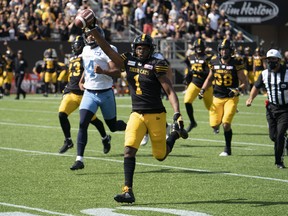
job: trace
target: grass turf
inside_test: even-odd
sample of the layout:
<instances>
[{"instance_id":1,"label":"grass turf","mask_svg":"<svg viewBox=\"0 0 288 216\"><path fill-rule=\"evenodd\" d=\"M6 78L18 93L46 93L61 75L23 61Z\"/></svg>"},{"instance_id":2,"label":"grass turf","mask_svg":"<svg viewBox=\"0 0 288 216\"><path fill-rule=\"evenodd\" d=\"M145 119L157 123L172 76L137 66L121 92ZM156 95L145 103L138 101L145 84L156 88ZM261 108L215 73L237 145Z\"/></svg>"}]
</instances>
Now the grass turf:
<instances>
[{"instance_id":1,"label":"grass turf","mask_svg":"<svg viewBox=\"0 0 288 216\"><path fill-rule=\"evenodd\" d=\"M194 112L198 127L191 131L187 140L179 139L172 152L164 162L159 162L151 157L151 147L150 142L145 146L139 149L136 159L137 163L134 178L134 192L136 199L136 203L132 205L122 205L115 202L112 197L121 191L123 184L123 154L124 132L111 133L105 124L106 131L112 135L112 148L109 154L103 155L100 135L93 126L89 126L88 139L84 162L86 167L82 170L72 172L69 168L76 158L76 142L79 114L76 110L70 117L72 136L75 146L63 155L58 154L58 150L62 146L64 138L58 121L58 108L61 98L52 96L45 98L40 95L28 95L25 100L14 100L13 95L0 100L0 158L1 162L0 195L0 216L10 212L14 215L28 214L35 215L173 215L233 215L245 216L250 215L285 215L288 209L288 198L286 191L288 184L288 174L287 169L280 170L275 167L274 162L273 143L269 140L264 104L265 97L259 95L249 109L245 105L246 96L241 96L238 108L240 112L235 115L232 125L233 132L232 157L218 157L224 146L223 128L218 135L214 135L208 123L209 117L204 107L203 102L197 99L194 103ZM116 97L118 118L127 121L131 110L130 96ZM183 102L183 94L179 93L182 114L187 127L187 116ZM168 101L164 100L167 110L167 121L171 122L173 111ZM103 120L100 109L97 116Z\"/></svg>"}]
</instances>

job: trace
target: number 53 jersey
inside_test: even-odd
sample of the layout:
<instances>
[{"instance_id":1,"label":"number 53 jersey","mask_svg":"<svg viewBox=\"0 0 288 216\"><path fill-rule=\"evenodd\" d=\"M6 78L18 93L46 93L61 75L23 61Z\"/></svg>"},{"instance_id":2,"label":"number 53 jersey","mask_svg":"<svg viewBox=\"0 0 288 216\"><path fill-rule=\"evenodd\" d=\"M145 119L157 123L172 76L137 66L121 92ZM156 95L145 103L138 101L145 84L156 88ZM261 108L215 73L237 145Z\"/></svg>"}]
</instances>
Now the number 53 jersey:
<instances>
[{"instance_id":1,"label":"number 53 jersey","mask_svg":"<svg viewBox=\"0 0 288 216\"><path fill-rule=\"evenodd\" d=\"M218 56L213 56L209 64L209 67L212 72L214 77L214 81L213 85L214 85L213 93L215 97L220 98L225 98L229 97L228 95L231 90L231 88L237 88L239 85L239 81L238 77L237 72L241 70L244 70L245 68L244 64L241 58L240 58L231 57L230 61L226 64L223 64Z\"/></svg>"},{"instance_id":2,"label":"number 53 jersey","mask_svg":"<svg viewBox=\"0 0 288 216\"><path fill-rule=\"evenodd\" d=\"M157 113L166 112L165 108L163 105L161 97L161 89L162 87L158 79L161 76L166 75L168 68L168 64L165 60L161 60L154 57L151 57L144 61L140 61L136 58L130 53L123 53L121 56L123 59L127 76L126 79L129 84L129 88L132 100L132 111L144 113Z\"/></svg>"}]
</instances>

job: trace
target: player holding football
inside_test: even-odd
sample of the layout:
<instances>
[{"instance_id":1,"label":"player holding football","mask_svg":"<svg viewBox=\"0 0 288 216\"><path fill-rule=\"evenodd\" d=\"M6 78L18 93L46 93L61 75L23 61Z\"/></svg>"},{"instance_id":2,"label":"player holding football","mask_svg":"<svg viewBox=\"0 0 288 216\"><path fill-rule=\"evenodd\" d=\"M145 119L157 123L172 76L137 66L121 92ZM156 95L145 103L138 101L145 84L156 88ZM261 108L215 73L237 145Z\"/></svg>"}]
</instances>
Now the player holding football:
<instances>
[{"instance_id":1,"label":"player holding football","mask_svg":"<svg viewBox=\"0 0 288 216\"><path fill-rule=\"evenodd\" d=\"M232 56L233 52L233 48L231 40L224 39L218 46L218 56L213 56L209 64L210 70L209 74L202 87L198 97L202 99L206 90L212 85L214 79L213 102L210 109L210 125L215 131L219 130L219 126L222 124L224 131L225 143L225 147L223 152L218 156L228 156L232 154L231 150L232 132L231 125L232 121L237 109L237 105L239 101L239 97L241 89L245 89L247 83L247 79L244 73L244 66L242 61Z\"/></svg>"},{"instance_id":2,"label":"player holding football","mask_svg":"<svg viewBox=\"0 0 288 216\"><path fill-rule=\"evenodd\" d=\"M64 144L59 151L60 154L65 153L69 149L73 147L73 141L72 143L70 128L71 128L68 116L78 108L80 104L84 91L78 86L84 84L79 83L83 73L84 68L83 67L82 56L81 54L85 44L84 40L82 36L77 36L75 40L72 44L72 51L74 56L71 57L69 61L69 66L68 70L69 76L69 81L63 92L63 97L61 103L59 107L59 114L58 114L61 127L65 137ZM102 138L103 150L104 154L107 154L110 150L111 146L110 144L111 140L111 136L106 134L105 129L101 120L100 120L94 115L90 122L93 125L97 128Z\"/></svg>"},{"instance_id":3,"label":"player holding football","mask_svg":"<svg viewBox=\"0 0 288 216\"><path fill-rule=\"evenodd\" d=\"M87 34L92 35L103 50L121 70L126 71L128 83L132 100L132 112L128 121L125 133L124 166L125 185L122 194L118 194L114 198L117 202L132 203L136 201L132 189L134 172L136 164L136 155L141 141L147 130L151 139L152 153L155 158L160 161L164 160L172 150L175 142L180 137L187 138L189 134L183 129L184 125L180 111L178 98L167 75L168 65L166 61L157 59L152 57L155 47L153 40L149 35L143 34L135 38L132 44L132 53L128 52L121 54L117 53L93 26ZM161 87L165 90L173 109L174 113L173 118L174 122L172 131L166 142L166 110L162 103L161 94ZM94 70L97 75L106 74L110 73L100 65L96 65Z\"/></svg>"}]
</instances>

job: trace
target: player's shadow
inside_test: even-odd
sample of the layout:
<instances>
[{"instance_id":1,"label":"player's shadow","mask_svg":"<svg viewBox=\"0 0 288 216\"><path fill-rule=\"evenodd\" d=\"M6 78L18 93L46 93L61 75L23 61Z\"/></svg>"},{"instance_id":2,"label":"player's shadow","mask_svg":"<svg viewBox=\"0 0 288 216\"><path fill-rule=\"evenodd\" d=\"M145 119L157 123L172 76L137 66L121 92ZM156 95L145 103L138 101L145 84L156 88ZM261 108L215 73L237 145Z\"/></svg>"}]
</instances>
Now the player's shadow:
<instances>
[{"instance_id":1,"label":"player's shadow","mask_svg":"<svg viewBox=\"0 0 288 216\"><path fill-rule=\"evenodd\" d=\"M168 202L164 203L164 202L159 203L155 202L143 203L138 203L135 205L144 206L163 205L167 204L172 205L181 205L186 204L186 205L205 204L225 204L232 205L230 204L241 205L253 205L253 207L264 207L280 205L287 205L288 203L288 202L284 201L283 202L279 201L272 202L270 201L256 201L244 199L238 198L240 199L234 199L220 200L194 201L189 202L185 201L181 202Z\"/></svg>"},{"instance_id":2,"label":"player's shadow","mask_svg":"<svg viewBox=\"0 0 288 216\"><path fill-rule=\"evenodd\" d=\"M250 132L246 133L242 133L236 132L234 133L233 131L233 135L240 135L255 136L269 136L269 134L267 133L248 133Z\"/></svg>"},{"instance_id":3,"label":"player's shadow","mask_svg":"<svg viewBox=\"0 0 288 216\"><path fill-rule=\"evenodd\" d=\"M250 154L252 155L239 154L239 156L254 157L270 157L275 155L272 153L270 154Z\"/></svg>"},{"instance_id":4,"label":"player's shadow","mask_svg":"<svg viewBox=\"0 0 288 216\"><path fill-rule=\"evenodd\" d=\"M218 171L220 172L216 171L214 172L197 169L185 170L180 170L170 169L168 168L166 169L151 170L147 171L142 171L138 172L140 171L134 172L139 174L156 173L163 173L167 174L172 173L170 174L180 173L184 174L186 173L191 174L191 173L195 174L193 173L200 174L217 174L230 173L226 171Z\"/></svg>"},{"instance_id":5,"label":"player's shadow","mask_svg":"<svg viewBox=\"0 0 288 216\"><path fill-rule=\"evenodd\" d=\"M135 174L139 175L142 174L154 173L161 174L174 174L178 173L185 174L216 174L231 173L228 171L214 171L214 172L197 169L185 170L178 170L172 169L166 168L168 169L162 169L143 171L135 171ZM90 175L108 175L123 174L123 171L115 172L98 172L96 173L88 171L88 172L79 171L74 174L81 176L81 175L85 176Z\"/></svg>"},{"instance_id":6,"label":"player's shadow","mask_svg":"<svg viewBox=\"0 0 288 216\"><path fill-rule=\"evenodd\" d=\"M179 146L187 148L194 148L195 147L200 148L198 147L203 148L219 148L217 147L223 148L223 145L218 145L220 146L216 145L209 145L205 144L201 145L197 144L199 145L190 144L192 145L183 144Z\"/></svg>"}]
</instances>

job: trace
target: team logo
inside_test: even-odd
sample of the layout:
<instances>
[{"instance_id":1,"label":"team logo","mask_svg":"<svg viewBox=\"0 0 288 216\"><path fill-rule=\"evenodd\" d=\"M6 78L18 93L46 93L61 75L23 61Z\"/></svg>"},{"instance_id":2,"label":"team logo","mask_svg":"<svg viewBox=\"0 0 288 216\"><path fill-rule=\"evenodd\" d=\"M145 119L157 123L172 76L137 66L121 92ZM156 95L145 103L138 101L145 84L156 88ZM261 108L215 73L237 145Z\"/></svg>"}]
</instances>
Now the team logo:
<instances>
[{"instance_id":1,"label":"team logo","mask_svg":"<svg viewBox=\"0 0 288 216\"><path fill-rule=\"evenodd\" d=\"M148 64L145 64L144 67L145 69L149 69L152 70L153 68L153 66Z\"/></svg>"},{"instance_id":2,"label":"team logo","mask_svg":"<svg viewBox=\"0 0 288 216\"><path fill-rule=\"evenodd\" d=\"M127 64L130 66L135 66L136 64L136 62L134 61L129 60Z\"/></svg>"}]
</instances>

